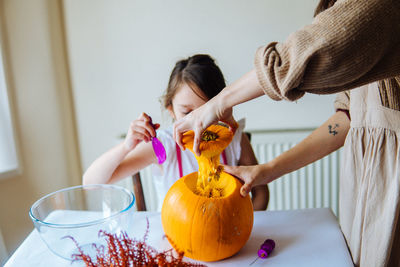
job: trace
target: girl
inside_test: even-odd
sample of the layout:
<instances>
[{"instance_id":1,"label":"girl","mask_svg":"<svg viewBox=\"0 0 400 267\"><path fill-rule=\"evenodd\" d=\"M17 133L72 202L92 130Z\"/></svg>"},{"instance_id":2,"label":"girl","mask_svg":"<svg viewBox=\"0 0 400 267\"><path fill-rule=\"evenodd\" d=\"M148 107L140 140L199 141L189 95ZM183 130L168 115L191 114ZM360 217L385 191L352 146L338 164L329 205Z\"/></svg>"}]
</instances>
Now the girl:
<instances>
[{"instance_id":1,"label":"girl","mask_svg":"<svg viewBox=\"0 0 400 267\"><path fill-rule=\"evenodd\" d=\"M168 190L178 178L198 170L198 166L194 156L189 150L181 151L173 139L172 128L156 131L161 125L157 124L153 125L150 118L146 113L142 113L138 118L131 123L125 141L105 153L93 162L83 176L83 184L102 183L114 183L121 179L132 175L149 165L154 164L153 177L158 197L157 210L161 210L162 202ZM171 74L166 92L162 100L164 106L175 121L182 118L193 110L199 107L216 95L226 86L222 72L209 55L195 55L186 59L177 62ZM225 150L222 156L221 163L232 165L255 165L257 161L247 136L243 133L244 123L242 122L237 130L231 143ZM252 191L252 199L255 210L265 210L268 202L268 187L264 185L256 188ZM156 136L160 140L166 149L167 159L163 164L159 165L150 140Z\"/></svg>"}]
</instances>

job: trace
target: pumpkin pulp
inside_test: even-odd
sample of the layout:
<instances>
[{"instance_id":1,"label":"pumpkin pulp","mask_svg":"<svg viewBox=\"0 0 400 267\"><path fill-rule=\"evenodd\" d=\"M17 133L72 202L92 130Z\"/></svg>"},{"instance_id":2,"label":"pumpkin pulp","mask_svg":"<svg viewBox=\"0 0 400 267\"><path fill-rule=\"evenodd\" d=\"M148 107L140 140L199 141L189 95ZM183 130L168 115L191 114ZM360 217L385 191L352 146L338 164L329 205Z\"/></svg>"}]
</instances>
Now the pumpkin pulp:
<instances>
[{"instance_id":1,"label":"pumpkin pulp","mask_svg":"<svg viewBox=\"0 0 400 267\"><path fill-rule=\"evenodd\" d=\"M205 130L202 134L199 148L201 152L200 156L195 155L197 161L199 166L196 188L190 187L197 195L213 198L222 197L226 194L226 183L220 181L220 177L223 170L222 166L220 166L220 155L231 141L233 137L233 133L229 131L226 127L219 125L212 125ZM193 151L193 139L194 135L192 130L189 132L184 134L183 141L186 147Z\"/></svg>"}]
</instances>

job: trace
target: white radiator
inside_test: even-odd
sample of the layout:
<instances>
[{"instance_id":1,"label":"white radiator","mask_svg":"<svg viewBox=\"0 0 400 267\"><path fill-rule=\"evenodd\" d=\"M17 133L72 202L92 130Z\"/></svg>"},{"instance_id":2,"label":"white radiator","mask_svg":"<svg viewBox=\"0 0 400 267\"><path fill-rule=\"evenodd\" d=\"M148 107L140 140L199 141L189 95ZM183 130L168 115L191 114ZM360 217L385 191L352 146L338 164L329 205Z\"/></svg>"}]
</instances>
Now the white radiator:
<instances>
[{"instance_id":1,"label":"white radiator","mask_svg":"<svg viewBox=\"0 0 400 267\"><path fill-rule=\"evenodd\" d=\"M339 175L339 151L332 154L295 172L286 175L274 181L269 184L270 196L268 210L282 210L312 208L329 207L338 217ZM265 163L279 155L306 137L313 129L293 129L289 130L274 130L250 131L251 135L251 142L259 163ZM152 179L151 168L148 167L140 172L145 198L147 209L151 211L156 210L157 202L157 197ZM132 184L131 179L127 179L120 184L132 190Z\"/></svg>"},{"instance_id":2,"label":"white radiator","mask_svg":"<svg viewBox=\"0 0 400 267\"><path fill-rule=\"evenodd\" d=\"M270 183L269 182L270 197L268 210L282 210L326 207L331 208L334 213L338 216L339 200L339 155L340 151L337 151L322 159L299 170L286 175ZM265 163L279 155L293 146L311 133L312 129L300 129L296 130L280 130L252 131L251 142L259 163Z\"/></svg>"}]
</instances>

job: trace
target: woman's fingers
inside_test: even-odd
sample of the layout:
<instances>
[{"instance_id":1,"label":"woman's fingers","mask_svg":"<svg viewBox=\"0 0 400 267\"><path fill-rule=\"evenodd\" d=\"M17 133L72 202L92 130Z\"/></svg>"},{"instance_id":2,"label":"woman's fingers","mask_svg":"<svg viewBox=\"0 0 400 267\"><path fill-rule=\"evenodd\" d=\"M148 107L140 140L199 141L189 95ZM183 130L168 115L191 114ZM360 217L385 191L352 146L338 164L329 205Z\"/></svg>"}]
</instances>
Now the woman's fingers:
<instances>
[{"instance_id":1,"label":"woman's fingers","mask_svg":"<svg viewBox=\"0 0 400 267\"><path fill-rule=\"evenodd\" d=\"M238 167L239 166L232 166L226 165L222 165L223 167L223 171L232 175L242 180L243 181L240 176L241 176L241 173Z\"/></svg>"},{"instance_id":2,"label":"woman's fingers","mask_svg":"<svg viewBox=\"0 0 400 267\"><path fill-rule=\"evenodd\" d=\"M185 150L185 148L183 144L182 139L184 131L182 130L183 124L182 126L183 120L186 118L182 118L184 119L178 121L173 124L173 137L180 148L181 150Z\"/></svg>"},{"instance_id":3,"label":"woman's fingers","mask_svg":"<svg viewBox=\"0 0 400 267\"><path fill-rule=\"evenodd\" d=\"M184 117L174 123L173 129L174 138L177 144L183 149L182 137L184 133L190 130L194 130L194 138L193 151L198 155L200 155L199 145L201 140L202 134L205 129L212 124L216 123L219 121L225 122L229 127L232 132L235 132L238 126L232 115L232 108L223 111L219 110L219 107L215 101L210 100L210 101L195 110L194 110Z\"/></svg>"},{"instance_id":4,"label":"woman's fingers","mask_svg":"<svg viewBox=\"0 0 400 267\"><path fill-rule=\"evenodd\" d=\"M202 135L204 128L203 130L201 125L199 125L194 131L194 136L193 151L197 154L195 155L200 156L201 152L199 148L199 147L201 140Z\"/></svg>"},{"instance_id":5,"label":"woman's fingers","mask_svg":"<svg viewBox=\"0 0 400 267\"><path fill-rule=\"evenodd\" d=\"M249 184L246 184L246 183L241 187L240 192L240 193L242 197L246 197L250 192L252 188L253 187Z\"/></svg>"},{"instance_id":6,"label":"woman's fingers","mask_svg":"<svg viewBox=\"0 0 400 267\"><path fill-rule=\"evenodd\" d=\"M223 165L224 167L224 171L230 174L244 182L244 184L241 188L240 190L240 194L244 197L248 195L251 190L253 185L256 178L253 174L252 170L253 168L257 168L257 165L253 166L231 166Z\"/></svg>"},{"instance_id":7,"label":"woman's fingers","mask_svg":"<svg viewBox=\"0 0 400 267\"><path fill-rule=\"evenodd\" d=\"M195 116L194 118L193 116L193 112L191 112L191 113L187 115L173 124L173 130L174 136L173 136L176 142L182 150L185 150L185 148L182 141L183 135L186 131L194 130L195 134L195 138L194 142L200 143L199 142L199 138L197 133L200 132L200 133L204 130L199 127L196 127L197 123L195 122L198 121ZM195 146L192 148L195 149ZM197 141L196 139L197 136Z\"/></svg>"},{"instance_id":8,"label":"woman's fingers","mask_svg":"<svg viewBox=\"0 0 400 267\"><path fill-rule=\"evenodd\" d=\"M235 133L239 125L233 117L232 115L228 117L228 118L220 120L222 121L228 125L230 130L234 133Z\"/></svg>"},{"instance_id":9,"label":"woman's fingers","mask_svg":"<svg viewBox=\"0 0 400 267\"><path fill-rule=\"evenodd\" d=\"M185 148L182 141L183 135L184 133L193 129L194 133L194 137L193 150L196 155L200 156L201 153L199 147L201 140L202 133L204 130L204 126L200 123L196 125L198 126L192 127L192 123L193 121L187 116L191 115L189 114L180 120L174 123L174 128L173 132L174 134L174 138L176 142L183 151Z\"/></svg>"}]
</instances>

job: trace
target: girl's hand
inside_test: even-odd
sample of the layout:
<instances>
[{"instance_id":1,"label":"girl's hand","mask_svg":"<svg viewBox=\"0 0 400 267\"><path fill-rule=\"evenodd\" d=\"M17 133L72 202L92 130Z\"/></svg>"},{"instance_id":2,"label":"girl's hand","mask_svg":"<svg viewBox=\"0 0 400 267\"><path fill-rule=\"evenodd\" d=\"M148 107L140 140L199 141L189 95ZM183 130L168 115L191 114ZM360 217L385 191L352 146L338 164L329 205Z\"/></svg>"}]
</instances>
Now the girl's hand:
<instances>
[{"instance_id":1,"label":"girl's hand","mask_svg":"<svg viewBox=\"0 0 400 267\"><path fill-rule=\"evenodd\" d=\"M250 191L251 191L252 187L263 184L267 184L267 182L262 178L266 175L263 176L263 170L262 165L244 166L230 166L224 165L224 171L234 176L244 182L244 185L241 187L240 192L243 197L247 196Z\"/></svg>"},{"instance_id":2,"label":"girl's hand","mask_svg":"<svg viewBox=\"0 0 400 267\"><path fill-rule=\"evenodd\" d=\"M151 119L146 113L142 113L136 120L132 121L128 130L124 143L126 150L130 151L136 147L141 141L149 142L152 138L156 136L156 132L155 130L159 128L160 124L152 124Z\"/></svg>"},{"instance_id":3,"label":"girl's hand","mask_svg":"<svg viewBox=\"0 0 400 267\"><path fill-rule=\"evenodd\" d=\"M182 134L190 130L193 130L195 134L194 139L193 149L197 155L200 155L199 146L201 139L201 135L204 130L209 126L214 123L221 121L227 124L232 132L234 132L238 126L232 115L232 108L225 109L221 103L217 102L216 98L212 99L200 107L174 123L173 128L174 139L183 151L185 149L182 142Z\"/></svg>"}]
</instances>

